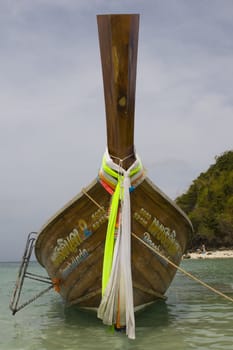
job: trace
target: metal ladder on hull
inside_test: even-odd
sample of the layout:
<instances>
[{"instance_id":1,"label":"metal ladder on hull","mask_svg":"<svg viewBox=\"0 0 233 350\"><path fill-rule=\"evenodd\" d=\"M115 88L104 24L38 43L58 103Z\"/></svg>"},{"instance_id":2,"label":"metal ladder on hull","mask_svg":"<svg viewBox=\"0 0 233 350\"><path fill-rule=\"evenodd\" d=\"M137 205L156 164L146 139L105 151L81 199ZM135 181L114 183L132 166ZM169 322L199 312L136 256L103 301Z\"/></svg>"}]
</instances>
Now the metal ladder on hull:
<instances>
[{"instance_id":1,"label":"metal ladder on hull","mask_svg":"<svg viewBox=\"0 0 233 350\"><path fill-rule=\"evenodd\" d=\"M28 272L28 268L30 261L31 256L34 248L34 244L37 236L37 232L32 232L28 235L26 244L25 249L19 269L17 278L11 300L9 306L11 310L13 315L20 310L53 288L54 284L49 277L39 275ZM27 278L37 281L42 282L49 284L49 287L43 290L32 298L25 302L20 305L19 304L20 299L23 286L26 277Z\"/></svg>"}]
</instances>

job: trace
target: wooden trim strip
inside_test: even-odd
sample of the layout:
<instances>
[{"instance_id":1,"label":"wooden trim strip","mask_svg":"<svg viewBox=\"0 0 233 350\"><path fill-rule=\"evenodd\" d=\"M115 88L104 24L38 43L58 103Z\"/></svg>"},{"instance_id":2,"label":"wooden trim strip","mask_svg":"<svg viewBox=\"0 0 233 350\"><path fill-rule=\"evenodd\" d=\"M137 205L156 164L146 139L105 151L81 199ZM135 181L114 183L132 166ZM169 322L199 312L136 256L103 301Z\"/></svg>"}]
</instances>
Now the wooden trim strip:
<instances>
[{"instance_id":1,"label":"wooden trim strip","mask_svg":"<svg viewBox=\"0 0 233 350\"><path fill-rule=\"evenodd\" d=\"M146 288L136 283L133 283L133 287L143 292L154 296L161 299L166 300L166 297L160 293L148 288Z\"/></svg>"}]
</instances>

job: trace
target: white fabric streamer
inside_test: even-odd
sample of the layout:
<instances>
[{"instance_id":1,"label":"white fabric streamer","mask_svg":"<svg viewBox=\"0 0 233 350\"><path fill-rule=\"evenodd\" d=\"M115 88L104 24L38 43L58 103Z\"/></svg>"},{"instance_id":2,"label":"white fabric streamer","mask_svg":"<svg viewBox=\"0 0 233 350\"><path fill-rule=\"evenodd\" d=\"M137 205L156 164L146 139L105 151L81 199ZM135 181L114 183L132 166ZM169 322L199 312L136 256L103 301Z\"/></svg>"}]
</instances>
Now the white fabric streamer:
<instances>
[{"instance_id":1,"label":"white fabric streamer","mask_svg":"<svg viewBox=\"0 0 233 350\"><path fill-rule=\"evenodd\" d=\"M117 322L118 314L120 310L120 320L121 324L126 325L126 333L130 339L135 339L135 322L134 313L133 290L131 264L131 217L130 196L129 189L131 185L130 176L130 171L139 166L140 162L138 158L136 160L129 169L125 170L114 163L106 151L106 161L108 166L112 169L122 174L121 193L121 220L118 234L114 249L113 259L111 273L107 286L98 309L98 317L102 319L104 324L111 325Z\"/></svg>"}]
</instances>

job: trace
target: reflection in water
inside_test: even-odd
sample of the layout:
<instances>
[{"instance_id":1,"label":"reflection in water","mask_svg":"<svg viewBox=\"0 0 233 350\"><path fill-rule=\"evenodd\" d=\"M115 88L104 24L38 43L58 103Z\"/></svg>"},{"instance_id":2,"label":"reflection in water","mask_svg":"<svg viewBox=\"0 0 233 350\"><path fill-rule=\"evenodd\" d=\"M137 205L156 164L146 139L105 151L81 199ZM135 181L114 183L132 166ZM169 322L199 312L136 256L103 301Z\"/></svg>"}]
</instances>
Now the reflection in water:
<instances>
[{"instance_id":1,"label":"reflection in water","mask_svg":"<svg viewBox=\"0 0 233 350\"><path fill-rule=\"evenodd\" d=\"M232 330L233 326L233 311L231 303L212 293L179 273L178 272L167 294L167 300L155 303L148 308L136 313L136 341L128 340L124 333L117 332L106 326L96 317L96 313L89 312L75 308L65 309L60 296L52 291L12 317L8 309L9 295L9 281L14 281L15 275L15 268L11 271L9 265L7 270L2 268L1 272L2 278L1 290L6 289L6 293L2 295L0 307L0 320L1 324L0 349L9 350L44 350L67 349L71 350L94 349L113 350L117 349L164 350L172 349L187 350L205 350L209 349L224 350L232 350L233 338ZM233 260L211 261L203 260L182 262L184 268L211 285L232 296L233 292L232 285L232 272ZM28 294L32 288L36 294L40 288L30 284Z\"/></svg>"},{"instance_id":2,"label":"reflection in water","mask_svg":"<svg viewBox=\"0 0 233 350\"><path fill-rule=\"evenodd\" d=\"M154 327L163 325L167 325L169 321L169 314L167 304L163 301L159 301L142 310L137 312L135 315L136 320L136 325L139 326L144 325L142 326L148 327L152 326ZM72 307L64 310L65 322L70 325L77 324L77 321L82 327L95 326L100 325L102 328L102 321L97 318L96 312L80 309L76 307ZM155 314L157 316L155 319Z\"/></svg>"},{"instance_id":3,"label":"reflection in water","mask_svg":"<svg viewBox=\"0 0 233 350\"><path fill-rule=\"evenodd\" d=\"M74 307L65 309L61 308L61 303L57 302L51 304L47 315L48 319L46 323L46 327L41 331L40 346L44 348L55 349L61 345L62 340L63 348L75 349L78 343L78 349L142 349L142 346L152 350L152 345L164 338L163 342L167 343L171 341L171 337L175 335L175 327L173 327L175 321L175 317L173 313L172 307L163 301L159 301L147 308L136 313L136 340L134 341L128 339L123 332L116 332L112 327L104 326L101 321L97 318L96 313L79 309ZM179 339L179 349L182 349L181 345L186 345L180 334ZM163 349L162 344L159 349ZM171 331L167 332L168 328Z\"/></svg>"},{"instance_id":4,"label":"reflection in water","mask_svg":"<svg viewBox=\"0 0 233 350\"><path fill-rule=\"evenodd\" d=\"M222 349L226 350L231 349L232 343L229 339L232 339L231 329L233 324L232 305L226 301L222 299L183 277L182 275L178 275L175 282L169 291L167 301L156 302L149 307L137 313L135 318L136 324L136 341L131 341L122 333L115 332L112 328L102 324L102 321L97 318L96 313L78 309L77 307L65 308L59 297L50 296L50 300L43 305L40 305L41 322L40 329L34 341L38 348L54 350L62 346L62 349L81 349L154 349L158 343L159 350L175 348L180 350L193 349Z\"/></svg>"}]
</instances>

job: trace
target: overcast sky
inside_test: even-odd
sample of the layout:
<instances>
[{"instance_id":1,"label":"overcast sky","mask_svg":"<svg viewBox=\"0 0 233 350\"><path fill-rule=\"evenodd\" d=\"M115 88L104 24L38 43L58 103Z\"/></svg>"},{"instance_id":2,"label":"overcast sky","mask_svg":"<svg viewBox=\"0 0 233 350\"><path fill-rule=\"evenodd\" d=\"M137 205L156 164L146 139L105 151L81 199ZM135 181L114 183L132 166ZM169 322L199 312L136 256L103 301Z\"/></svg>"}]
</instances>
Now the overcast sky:
<instances>
[{"instance_id":1,"label":"overcast sky","mask_svg":"<svg viewBox=\"0 0 233 350\"><path fill-rule=\"evenodd\" d=\"M188 189L194 179L216 161L214 157L233 148L233 1L228 0L44 0L0 0L0 158L1 162L0 189L0 261L21 259L28 231L38 231L47 219L96 177L106 145L105 112L96 20L96 14L111 13L140 13L140 25L135 122L135 145L151 180L173 199Z\"/></svg>"}]
</instances>

